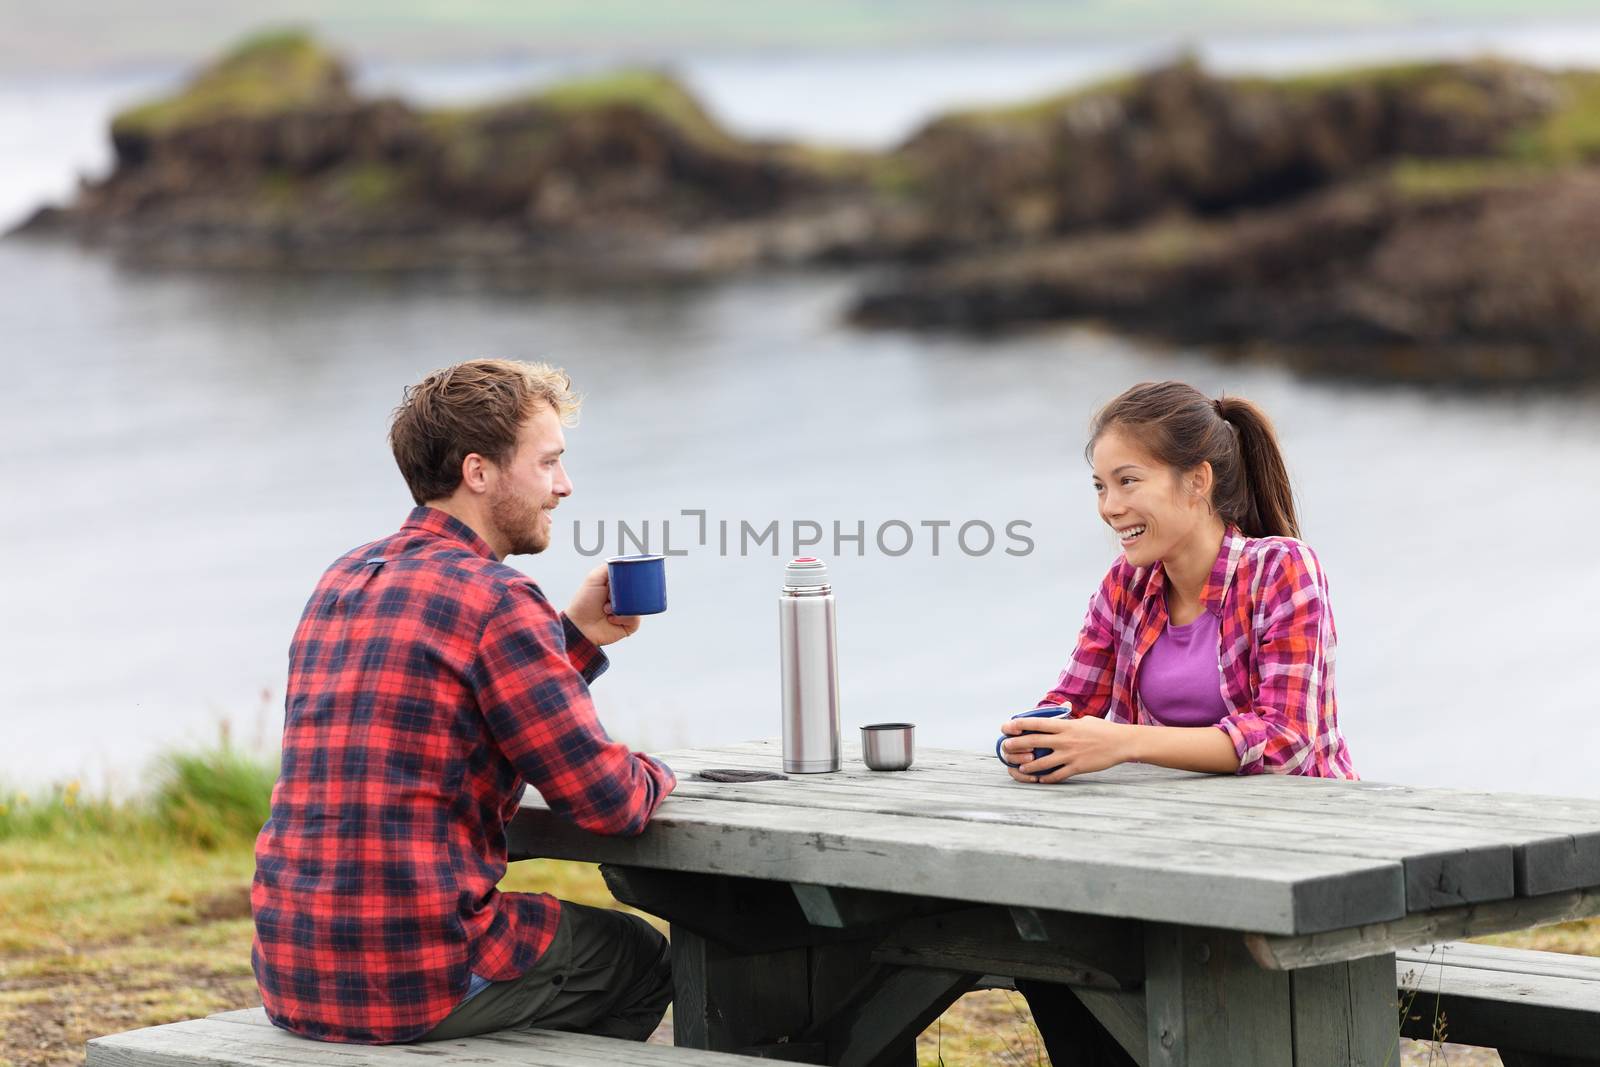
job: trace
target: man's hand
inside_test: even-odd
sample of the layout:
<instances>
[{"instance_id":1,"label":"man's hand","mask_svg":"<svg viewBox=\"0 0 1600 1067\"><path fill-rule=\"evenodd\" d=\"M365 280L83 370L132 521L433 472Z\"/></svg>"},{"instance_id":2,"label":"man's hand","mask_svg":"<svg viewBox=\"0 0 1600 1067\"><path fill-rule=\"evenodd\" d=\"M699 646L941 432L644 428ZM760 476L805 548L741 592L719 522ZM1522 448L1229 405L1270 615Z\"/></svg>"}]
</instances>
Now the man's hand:
<instances>
[{"instance_id":1,"label":"man's hand","mask_svg":"<svg viewBox=\"0 0 1600 1067\"><path fill-rule=\"evenodd\" d=\"M1019 782L1052 784L1075 775L1105 769L1130 760L1135 726L1115 723L1092 715L1079 718L1030 718L1010 719L1002 723L1002 732L1010 736L1001 744L1009 762L1027 761L1007 770ZM1043 759L1032 759L1035 748L1051 750Z\"/></svg>"},{"instance_id":2,"label":"man's hand","mask_svg":"<svg viewBox=\"0 0 1600 1067\"><path fill-rule=\"evenodd\" d=\"M603 563L588 574L574 596L566 612L567 616L579 630L597 646L608 645L629 636L639 629L642 619L638 616L618 616L611 613L608 568Z\"/></svg>"}]
</instances>

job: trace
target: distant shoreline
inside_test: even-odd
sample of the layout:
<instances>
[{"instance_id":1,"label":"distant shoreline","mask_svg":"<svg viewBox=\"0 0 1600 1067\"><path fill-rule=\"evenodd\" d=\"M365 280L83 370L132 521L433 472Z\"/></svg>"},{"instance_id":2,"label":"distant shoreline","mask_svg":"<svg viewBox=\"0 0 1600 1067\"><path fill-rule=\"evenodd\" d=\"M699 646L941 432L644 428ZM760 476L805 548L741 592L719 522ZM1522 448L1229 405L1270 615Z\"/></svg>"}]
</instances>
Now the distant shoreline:
<instances>
[{"instance_id":1,"label":"distant shoreline","mask_svg":"<svg viewBox=\"0 0 1600 1067\"><path fill-rule=\"evenodd\" d=\"M567 7L545 10L504 0L475 7L475 16L446 18L399 3L377 19L337 1L322 6L318 20L296 23L331 41L363 64L445 60L470 62L573 56L656 62L667 53L782 53L1027 46L1113 46L1134 40L1180 43L1214 38L1251 39L1492 32L1498 39L1529 25L1592 26L1597 17L1579 4L1555 0L1495 4L1467 19L1440 24L1437 5L1423 0L1399 0L1380 12L1349 13L1337 6L1293 19L1263 0L1233 0L1211 6L1202 17L1176 3L1148 5L1139 19L1131 20L1125 7L1101 0L1066 7L1043 0L1012 0L1001 5L926 10L914 21L860 0L838 0L812 5L807 19L772 19L763 10L725 0L697 0L688 19L683 4L669 10L642 4L589 21ZM64 0L31 15L29 23L0 39L0 71L71 70L81 72L193 65L228 40L282 20L271 4L259 3L185 12L183 19L161 19L158 7L126 18L88 0Z\"/></svg>"}]
</instances>

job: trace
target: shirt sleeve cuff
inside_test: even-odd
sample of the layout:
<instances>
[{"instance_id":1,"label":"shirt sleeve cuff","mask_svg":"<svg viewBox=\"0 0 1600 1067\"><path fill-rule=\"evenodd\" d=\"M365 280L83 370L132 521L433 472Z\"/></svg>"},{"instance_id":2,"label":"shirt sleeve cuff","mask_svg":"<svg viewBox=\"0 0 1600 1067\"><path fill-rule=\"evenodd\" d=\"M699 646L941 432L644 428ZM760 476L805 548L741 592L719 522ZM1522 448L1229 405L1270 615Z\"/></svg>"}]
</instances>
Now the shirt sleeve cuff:
<instances>
[{"instance_id":1,"label":"shirt sleeve cuff","mask_svg":"<svg viewBox=\"0 0 1600 1067\"><path fill-rule=\"evenodd\" d=\"M1262 754L1265 748L1264 740L1259 743L1246 732L1237 721L1238 716L1230 716L1221 720L1216 724L1232 741L1240 765L1235 773L1241 775L1262 773L1263 768Z\"/></svg>"},{"instance_id":2,"label":"shirt sleeve cuff","mask_svg":"<svg viewBox=\"0 0 1600 1067\"><path fill-rule=\"evenodd\" d=\"M565 636L567 658L588 684L592 684L609 666L609 660L605 653L586 636L563 611L561 615Z\"/></svg>"},{"instance_id":3,"label":"shirt sleeve cuff","mask_svg":"<svg viewBox=\"0 0 1600 1067\"><path fill-rule=\"evenodd\" d=\"M671 767L658 757L641 754L641 758L658 770L658 779L662 785L661 792L663 796L673 791L678 783L677 776Z\"/></svg>"}]
</instances>

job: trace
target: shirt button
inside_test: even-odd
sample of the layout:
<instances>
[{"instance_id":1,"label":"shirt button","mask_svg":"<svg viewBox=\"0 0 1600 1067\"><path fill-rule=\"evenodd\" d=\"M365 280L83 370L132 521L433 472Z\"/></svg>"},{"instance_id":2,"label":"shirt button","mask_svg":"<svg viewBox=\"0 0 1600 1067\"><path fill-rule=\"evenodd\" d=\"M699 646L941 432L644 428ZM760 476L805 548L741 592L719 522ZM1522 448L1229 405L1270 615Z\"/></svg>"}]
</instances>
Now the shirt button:
<instances>
[{"instance_id":1,"label":"shirt button","mask_svg":"<svg viewBox=\"0 0 1600 1067\"><path fill-rule=\"evenodd\" d=\"M558 974L552 979L552 983L557 986L564 984L564 976Z\"/></svg>"}]
</instances>

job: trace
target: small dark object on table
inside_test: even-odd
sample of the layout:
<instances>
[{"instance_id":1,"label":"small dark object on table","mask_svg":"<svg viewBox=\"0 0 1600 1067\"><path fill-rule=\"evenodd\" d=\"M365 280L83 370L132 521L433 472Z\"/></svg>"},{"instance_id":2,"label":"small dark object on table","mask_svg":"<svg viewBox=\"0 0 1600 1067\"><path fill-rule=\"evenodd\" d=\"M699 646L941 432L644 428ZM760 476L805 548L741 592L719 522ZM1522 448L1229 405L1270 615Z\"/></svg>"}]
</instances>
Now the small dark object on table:
<instances>
[{"instance_id":1,"label":"small dark object on table","mask_svg":"<svg viewBox=\"0 0 1600 1067\"><path fill-rule=\"evenodd\" d=\"M743 783L784 780L789 780L787 775L771 772L731 769L710 769L699 771L695 777L709 781L725 783Z\"/></svg>"}]
</instances>

